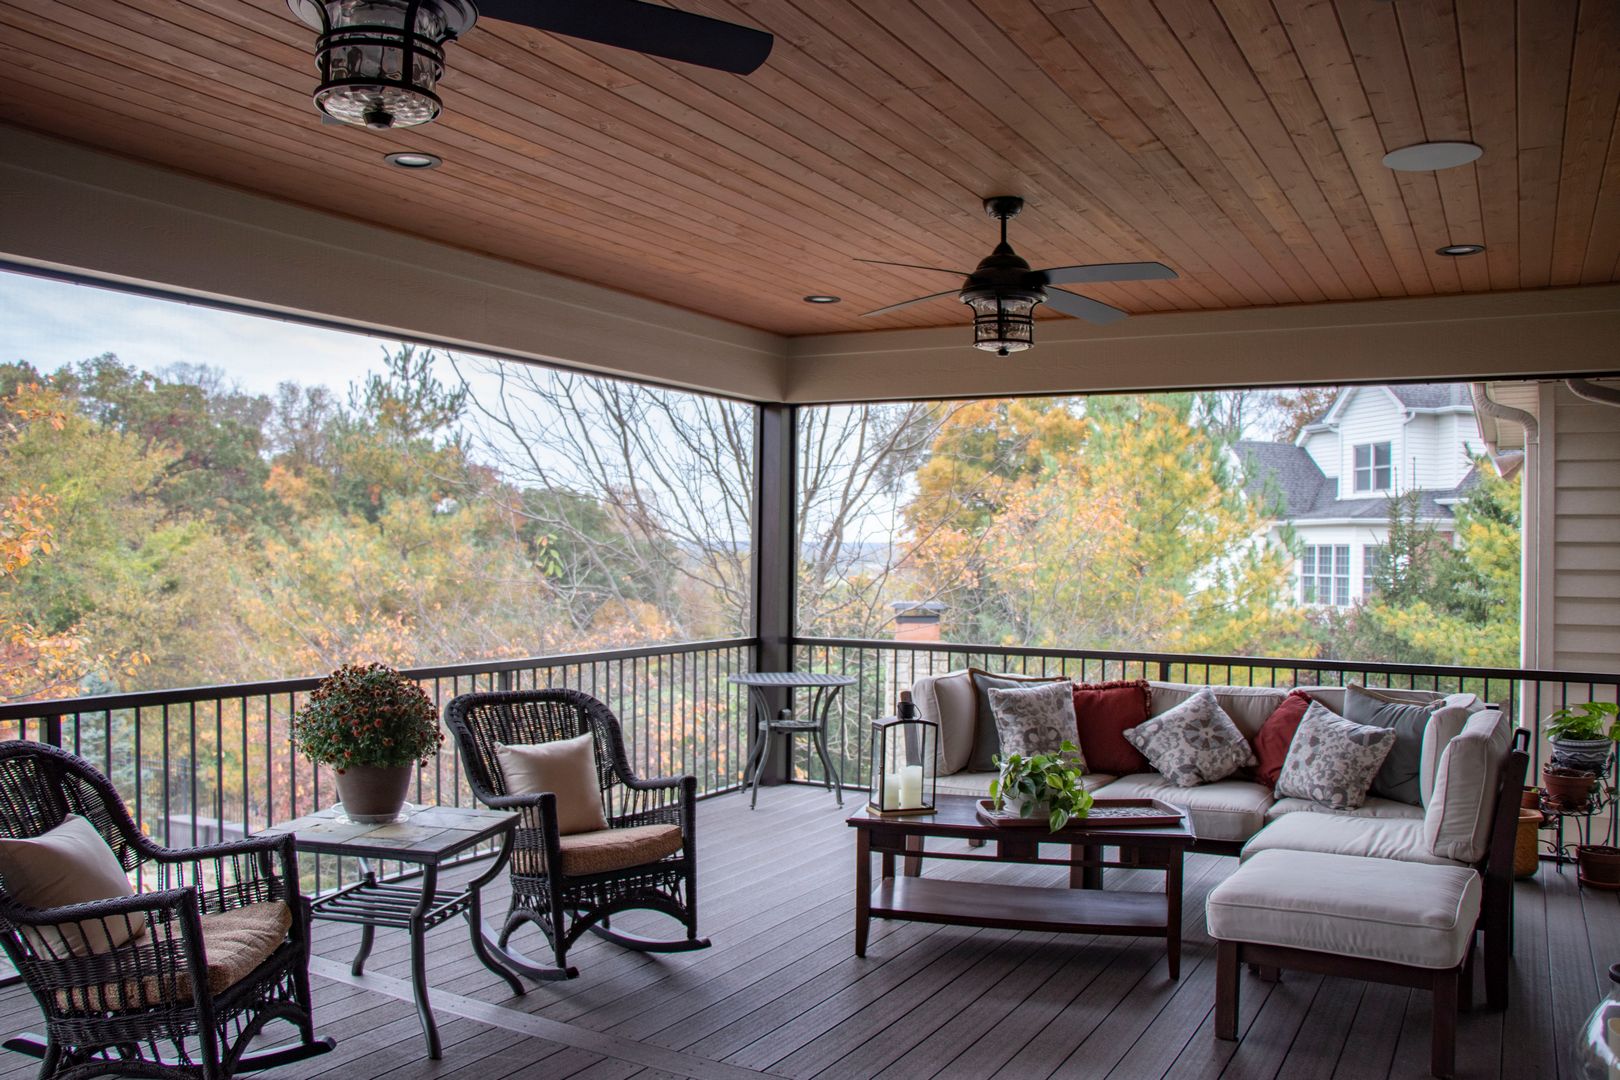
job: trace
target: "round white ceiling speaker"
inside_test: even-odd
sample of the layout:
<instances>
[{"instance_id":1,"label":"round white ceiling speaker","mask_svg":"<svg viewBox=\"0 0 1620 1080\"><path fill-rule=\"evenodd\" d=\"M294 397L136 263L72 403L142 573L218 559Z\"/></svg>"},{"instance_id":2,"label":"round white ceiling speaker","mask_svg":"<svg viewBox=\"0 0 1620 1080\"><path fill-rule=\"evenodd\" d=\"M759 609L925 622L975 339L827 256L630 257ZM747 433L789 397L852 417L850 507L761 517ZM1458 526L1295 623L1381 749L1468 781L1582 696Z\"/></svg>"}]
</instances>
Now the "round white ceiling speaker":
<instances>
[{"instance_id":1,"label":"round white ceiling speaker","mask_svg":"<svg viewBox=\"0 0 1620 1080\"><path fill-rule=\"evenodd\" d=\"M1414 172L1433 171L1451 168L1471 163L1479 158L1484 150L1474 143L1442 141L1416 144L1391 151L1383 159L1383 164L1392 170Z\"/></svg>"}]
</instances>

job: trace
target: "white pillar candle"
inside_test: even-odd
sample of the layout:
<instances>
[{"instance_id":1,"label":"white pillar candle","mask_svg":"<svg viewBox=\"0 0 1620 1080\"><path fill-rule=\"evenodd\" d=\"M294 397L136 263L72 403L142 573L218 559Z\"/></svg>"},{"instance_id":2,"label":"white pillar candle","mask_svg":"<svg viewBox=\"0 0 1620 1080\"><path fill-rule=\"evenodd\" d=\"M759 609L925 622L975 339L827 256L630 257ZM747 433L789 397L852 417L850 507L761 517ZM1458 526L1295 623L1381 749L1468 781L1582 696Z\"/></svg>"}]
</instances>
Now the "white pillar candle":
<instances>
[{"instance_id":1,"label":"white pillar candle","mask_svg":"<svg viewBox=\"0 0 1620 1080\"><path fill-rule=\"evenodd\" d=\"M902 806L900 793L901 789L901 778L898 772L885 773L883 784L883 800L882 804L884 809L894 809Z\"/></svg>"},{"instance_id":2,"label":"white pillar candle","mask_svg":"<svg viewBox=\"0 0 1620 1080\"><path fill-rule=\"evenodd\" d=\"M923 804L922 796L923 778L921 765L907 765L901 771L899 786L899 807L907 809L920 808Z\"/></svg>"}]
</instances>

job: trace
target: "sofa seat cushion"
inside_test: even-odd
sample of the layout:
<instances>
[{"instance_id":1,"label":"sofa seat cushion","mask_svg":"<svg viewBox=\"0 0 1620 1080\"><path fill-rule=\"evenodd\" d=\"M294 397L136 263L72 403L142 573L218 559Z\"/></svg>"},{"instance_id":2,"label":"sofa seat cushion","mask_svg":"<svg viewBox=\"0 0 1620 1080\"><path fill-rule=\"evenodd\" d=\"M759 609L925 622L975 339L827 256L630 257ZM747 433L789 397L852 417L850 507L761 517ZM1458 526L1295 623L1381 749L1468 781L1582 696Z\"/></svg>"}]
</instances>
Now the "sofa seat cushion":
<instances>
[{"instance_id":1,"label":"sofa seat cushion","mask_svg":"<svg viewBox=\"0 0 1620 1080\"><path fill-rule=\"evenodd\" d=\"M1432 855L1424 833L1423 819L1395 818L1377 819L1335 815L1289 814L1266 826L1245 845L1241 855L1244 862L1265 850L1309 851L1440 865L1460 866L1464 864Z\"/></svg>"},{"instance_id":2,"label":"sofa seat cushion","mask_svg":"<svg viewBox=\"0 0 1620 1080\"><path fill-rule=\"evenodd\" d=\"M653 863L680 851L683 844L680 827L669 824L612 828L560 837L560 854L563 873L568 876L583 876L610 872Z\"/></svg>"},{"instance_id":3,"label":"sofa seat cushion","mask_svg":"<svg viewBox=\"0 0 1620 1080\"><path fill-rule=\"evenodd\" d=\"M1149 772L1125 776L1095 792L1099 798L1154 798L1183 810L1186 814L1188 827L1197 839L1217 841L1244 841L1264 827L1267 810L1273 802L1271 789L1258 783L1232 779L1188 788L1178 786L1159 774Z\"/></svg>"},{"instance_id":4,"label":"sofa seat cushion","mask_svg":"<svg viewBox=\"0 0 1620 1080\"><path fill-rule=\"evenodd\" d=\"M200 920L205 958L206 979L210 996L218 996L245 978L272 956L285 940L292 923L291 910L281 901L268 901L220 911L202 913ZM61 989L56 992L56 1004L64 1010L82 1013L101 1013L148 1008L156 1005L189 1002L192 998L192 985L183 952L176 948L174 955L166 959L171 975L159 978L153 945L127 945L130 956L124 963L125 970L153 972L95 984ZM178 947L180 931L175 927L173 942Z\"/></svg>"},{"instance_id":5,"label":"sofa seat cushion","mask_svg":"<svg viewBox=\"0 0 1620 1080\"><path fill-rule=\"evenodd\" d=\"M988 799L990 783L999 775L994 771L984 772L962 772L936 778L936 793ZM1081 782L1086 790L1094 792L1117 779L1113 775L1101 773L1087 773Z\"/></svg>"},{"instance_id":6,"label":"sofa seat cushion","mask_svg":"<svg viewBox=\"0 0 1620 1080\"><path fill-rule=\"evenodd\" d=\"M1290 797L1280 799L1267 810L1266 819L1271 822L1293 813L1312 813L1325 816L1359 819L1372 819L1423 820L1424 812L1422 808L1378 797L1370 797L1359 807L1353 810L1334 810L1307 799Z\"/></svg>"},{"instance_id":7,"label":"sofa seat cushion","mask_svg":"<svg viewBox=\"0 0 1620 1080\"><path fill-rule=\"evenodd\" d=\"M1480 876L1472 869L1317 852L1272 850L1256 853L1208 895L1206 913L1209 934L1218 940L1271 945L1439 970L1455 968L1462 962L1478 917L1481 897Z\"/></svg>"}]
</instances>

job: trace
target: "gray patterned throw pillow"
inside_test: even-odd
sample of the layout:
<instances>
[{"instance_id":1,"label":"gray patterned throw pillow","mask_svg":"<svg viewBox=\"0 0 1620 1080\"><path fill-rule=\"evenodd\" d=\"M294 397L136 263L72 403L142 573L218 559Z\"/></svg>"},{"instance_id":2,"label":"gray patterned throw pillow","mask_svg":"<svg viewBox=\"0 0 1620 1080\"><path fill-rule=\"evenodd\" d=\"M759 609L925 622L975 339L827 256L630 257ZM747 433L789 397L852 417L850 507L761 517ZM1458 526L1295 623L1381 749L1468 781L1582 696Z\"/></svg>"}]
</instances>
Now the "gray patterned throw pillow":
<instances>
[{"instance_id":1,"label":"gray patterned throw pillow","mask_svg":"<svg viewBox=\"0 0 1620 1080\"><path fill-rule=\"evenodd\" d=\"M1276 795L1307 798L1332 810L1354 810L1363 804L1373 780L1396 743L1395 729L1353 723L1313 700L1295 733L1275 788Z\"/></svg>"},{"instance_id":2,"label":"gray patterned throw pillow","mask_svg":"<svg viewBox=\"0 0 1620 1080\"><path fill-rule=\"evenodd\" d=\"M1178 786L1190 787L1223 779L1240 769L1257 764L1251 745L1229 716L1221 707L1212 691L1204 688L1184 702L1124 732L1124 737L1146 757L1155 770Z\"/></svg>"},{"instance_id":3,"label":"gray patterned throw pillow","mask_svg":"<svg viewBox=\"0 0 1620 1080\"><path fill-rule=\"evenodd\" d=\"M1073 684L1069 680L1007 689L990 689L988 694L995 721L1003 758L1016 753L1025 757L1037 754L1058 752L1065 740L1078 746L1079 738L1073 699Z\"/></svg>"}]
</instances>

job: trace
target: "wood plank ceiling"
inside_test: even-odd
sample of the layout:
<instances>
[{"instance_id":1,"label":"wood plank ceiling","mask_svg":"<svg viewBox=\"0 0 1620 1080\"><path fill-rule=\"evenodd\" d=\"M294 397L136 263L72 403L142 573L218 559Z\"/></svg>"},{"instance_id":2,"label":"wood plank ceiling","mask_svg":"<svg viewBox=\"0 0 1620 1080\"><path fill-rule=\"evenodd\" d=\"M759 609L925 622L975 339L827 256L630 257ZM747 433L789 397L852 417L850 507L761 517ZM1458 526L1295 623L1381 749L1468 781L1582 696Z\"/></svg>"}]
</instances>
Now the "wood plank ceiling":
<instances>
[{"instance_id":1,"label":"wood plank ceiling","mask_svg":"<svg viewBox=\"0 0 1620 1080\"><path fill-rule=\"evenodd\" d=\"M786 334L963 323L963 309L948 299L868 321L859 312L954 284L943 275L855 264L856 256L968 268L994 243L980 197L1013 192L1031 200L1012 238L1034 265L1158 258L1180 271L1180 281L1092 287L1084 291L1134 312L1227 308L1610 282L1620 278L1620 5L1612 0L891 0L679 0L679 7L770 29L779 39L767 66L745 80L485 20L449 49L442 118L429 126L384 134L320 124L311 104L313 35L277 0L0 0L4 117L24 126L313 206ZM1386 150L1428 139L1478 141L1486 150L1478 164L1432 174L1393 174L1379 163ZM410 174L384 166L382 153L425 149L446 159L440 170ZM1449 260L1432 252L1454 241L1487 243L1485 256ZM817 308L801 301L807 293L837 293L845 303Z\"/></svg>"}]
</instances>

